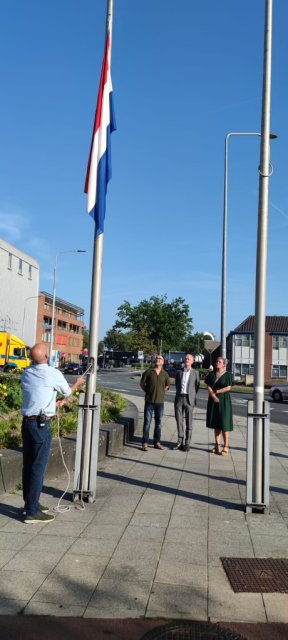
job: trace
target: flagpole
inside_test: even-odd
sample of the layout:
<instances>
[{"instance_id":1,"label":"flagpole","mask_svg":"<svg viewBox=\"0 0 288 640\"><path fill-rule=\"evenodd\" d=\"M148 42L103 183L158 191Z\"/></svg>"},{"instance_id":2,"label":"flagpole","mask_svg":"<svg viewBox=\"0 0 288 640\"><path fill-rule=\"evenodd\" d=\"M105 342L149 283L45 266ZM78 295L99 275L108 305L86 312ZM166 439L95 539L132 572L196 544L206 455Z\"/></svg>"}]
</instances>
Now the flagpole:
<instances>
[{"instance_id":1,"label":"flagpole","mask_svg":"<svg viewBox=\"0 0 288 640\"><path fill-rule=\"evenodd\" d=\"M93 403L93 396L96 391L96 380L98 353L99 331L100 306L102 278L102 268L104 237L104 233L96 234L96 224L95 222L94 239L93 260L91 294L89 334L89 367L91 364L91 370L87 375L85 398L84 403L86 407L91 407ZM81 467L81 487L83 491L88 491L89 482L90 453L92 422L92 412L88 410L84 411L83 434L83 445ZM112 26L113 18L113 0L107 0L106 41L108 33L110 37L109 62L109 68L111 64Z\"/></svg>"}]
</instances>

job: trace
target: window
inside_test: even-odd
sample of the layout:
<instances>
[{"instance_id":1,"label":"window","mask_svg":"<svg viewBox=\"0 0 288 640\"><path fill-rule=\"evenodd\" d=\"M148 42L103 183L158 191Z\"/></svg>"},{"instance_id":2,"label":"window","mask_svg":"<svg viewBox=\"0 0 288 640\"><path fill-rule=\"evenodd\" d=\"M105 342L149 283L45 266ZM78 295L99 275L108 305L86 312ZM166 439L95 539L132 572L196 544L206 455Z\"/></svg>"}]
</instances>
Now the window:
<instances>
[{"instance_id":1,"label":"window","mask_svg":"<svg viewBox=\"0 0 288 640\"><path fill-rule=\"evenodd\" d=\"M288 336L284 336L274 335L272 337L272 348L278 350L281 348L288 348Z\"/></svg>"},{"instance_id":2,"label":"window","mask_svg":"<svg viewBox=\"0 0 288 640\"><path fill-rule=\"evenodd\" d=\"M49 330L48 332L45 331L42 335L42 342L46 342L50 343L51 338L51 334Z\"/></svg>"},{"instance_id":3,"label":"window","mask_svg":"<svg viewBox=\"0 0 288 640\"><path fill-rule=\"evenodd\" d=\"M12 253L9 253L8 256L8 269L12 270Z\"/></svg>"},{"instance_id":4,"label":"window","mask_svg":"<svg viewBox=\"0 0 288 640\"><path fill-rule=\"evenodd\" d=\"M235 346L247 347L254 348L254 335L248 334L237 334L239 335L235 335Z\"/></svg>"},{"instance_id":5,"label":"window","mask_svg":"<svg viewBox=\"0 0 288 640\"><path fill-rule=\"evenodd\" d=\"M19 258L19 262L18 273L19 275L23 275L22 270L23 272L23 263L22 259Z\"/></svg>"},{"instance_id":6,"label":"window","mask_svg":"<svg viewBox=\"0 0 288 640\"><path fill-rule=\"evenodd\" d=\"M287 366L283 365L273 365L272 368L272 378L282 378L287 379Z\"/></svg>"},{"instance_id":7,"label":"window","mask_svg":"<svg viewBox=\"0 0 288 640\"><path fill-rule=\"evenodd\" d=\"M28 279L31 280L32 280L32 265L29 264L28 267Z\"/></svg>"}]
</instances>

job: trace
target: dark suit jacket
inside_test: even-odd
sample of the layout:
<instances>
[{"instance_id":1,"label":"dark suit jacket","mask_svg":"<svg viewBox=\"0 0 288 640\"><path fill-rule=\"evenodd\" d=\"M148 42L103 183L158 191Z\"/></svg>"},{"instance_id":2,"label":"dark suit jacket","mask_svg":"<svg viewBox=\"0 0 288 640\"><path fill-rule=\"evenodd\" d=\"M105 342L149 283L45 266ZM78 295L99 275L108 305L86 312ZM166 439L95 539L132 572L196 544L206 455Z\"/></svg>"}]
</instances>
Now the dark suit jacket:
<instances>
[{"instance_id":1,"label":"dark suit jacket","mask_svg":"<svg viewBox=\"0 0 288 640\"><path fill-rule=\"evenodd\" d=\"M188 385L188 401L191 406L194 406L196 403L196 395L200 386L199 373L198 371L192 368L190 373ZM175 405L178 400L181 393L181 388L183 373L182 369L181 371L177 371L175 381L176 392L175 401Z\"/></svg>"}]
</instances>

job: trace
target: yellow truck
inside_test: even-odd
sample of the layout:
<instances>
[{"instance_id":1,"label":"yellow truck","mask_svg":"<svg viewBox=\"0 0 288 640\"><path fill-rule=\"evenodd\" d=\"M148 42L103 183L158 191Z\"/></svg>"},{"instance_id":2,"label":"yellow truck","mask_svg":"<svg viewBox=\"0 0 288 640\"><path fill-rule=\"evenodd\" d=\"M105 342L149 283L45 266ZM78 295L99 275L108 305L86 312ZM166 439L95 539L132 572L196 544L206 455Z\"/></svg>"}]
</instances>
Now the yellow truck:
<instances>
[{"instance_id":1,"label":"yellow truck","mask_svg":"<svg viewBox=\"0 0 288 640\"><path fill-rule=\"evenodd\" d=\"M7 371L17 370L15 369L21 370L25 368L31 364L31 361L28 355L28 350L26 345L21 339L14 335L10 333L4 331L0 331L0 367Z\"/></svg>"}]
</instances>

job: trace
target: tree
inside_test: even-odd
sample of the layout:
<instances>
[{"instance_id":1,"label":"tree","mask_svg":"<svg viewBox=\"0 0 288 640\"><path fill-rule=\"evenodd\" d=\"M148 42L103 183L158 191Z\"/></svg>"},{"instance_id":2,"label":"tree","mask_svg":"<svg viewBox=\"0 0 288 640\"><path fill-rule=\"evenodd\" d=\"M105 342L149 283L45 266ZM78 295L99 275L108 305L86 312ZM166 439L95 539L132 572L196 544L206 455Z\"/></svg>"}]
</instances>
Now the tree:
<instances>
[{"instance_id":1,"label":"tree","mask_svg":"<svg viewBox=\"0 0 288 640\"><path fill-rule=\"evenodd\" d=\"M182 348L181 350L197 355L201 355L203 352L205 345L204 334L202 333L195 333L194 335L190 334L182 344Z\"/></svg>"},{"instance_id":2,"label":"tree","mask_svg":"<svg viewBox=\"0 0 288 640\"><path fill-rule=\"evenodd\" d=\"M130 332L122 332L114 327L112 329L108 330L105 336L103 341L105 345L108 349L112 349L116 351L128 351L132 350L132 344Z\"/></svg>"},{"instance_id":3,"label":"tree","mask_svg":"<svg viewBox=\"0 0 288 640\"><path fill-rule=\"evenodd\" d=\"M162 346L162 351L175 350L179 350L183 342L191 332L193 327L189 312L189 307L183 298L179 297L167 303L167 295L153 296L148 300L143 300L137 305L133 307L126 299L117 311L118 319L114 325L114 329L127 329L139 335L144 332L145 336L153 345L155 349L159 352Z\"/></svg>"},{"instance_id":4,"label":"tree","mask_svg":"<svg viewBox=\"0 0 288 640\"><path fill-rule=\"evenodd\" d=\"M84 325L83 330L83 348L89 348L89 332L88 330Z\"/></svg>"}]
</instances>

